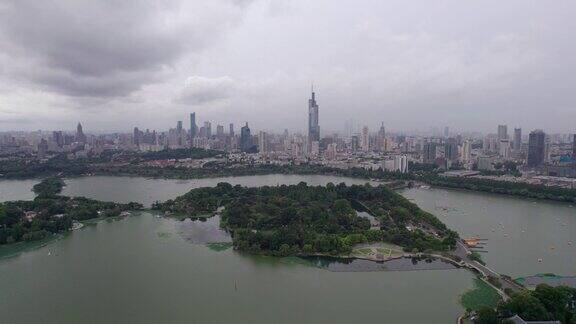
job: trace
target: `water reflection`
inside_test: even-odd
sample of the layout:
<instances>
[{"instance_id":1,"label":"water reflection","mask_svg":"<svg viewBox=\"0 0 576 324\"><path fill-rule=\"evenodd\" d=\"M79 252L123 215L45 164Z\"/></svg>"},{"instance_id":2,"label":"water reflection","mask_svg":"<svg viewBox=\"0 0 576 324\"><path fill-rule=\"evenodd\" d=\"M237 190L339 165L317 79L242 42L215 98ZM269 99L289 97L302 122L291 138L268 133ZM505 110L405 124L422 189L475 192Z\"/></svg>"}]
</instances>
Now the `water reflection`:
<instances>
[{"instance_id":1,"label":"water reflection","mask_svg":"<svg viewBox=\"0 0 576 324\"><path fill-rule=\"evenodd\" d=\"M404 258L395 259L383 262L379 262L360 259L328 257L307 257L303 258L315 266L326 269L333 272L361 272L384 271L404 271L427 270L443 270L458 269L452 264L442 260L430 259Z\"/></svg>"},{"instance_id":2,"label":"water reflection","mask_svg":"<svg viewBox=\"0 0 576 324\"><path fill-rule=\"evenodd\" d=\"M184 239L194 244L202 244L226 242L232 242L231 237L228 232L220 228L220 216L217 215L209 218L201 218L193 220L189 218L177 223L177 231Z\"/></svg>"}]
</instances>

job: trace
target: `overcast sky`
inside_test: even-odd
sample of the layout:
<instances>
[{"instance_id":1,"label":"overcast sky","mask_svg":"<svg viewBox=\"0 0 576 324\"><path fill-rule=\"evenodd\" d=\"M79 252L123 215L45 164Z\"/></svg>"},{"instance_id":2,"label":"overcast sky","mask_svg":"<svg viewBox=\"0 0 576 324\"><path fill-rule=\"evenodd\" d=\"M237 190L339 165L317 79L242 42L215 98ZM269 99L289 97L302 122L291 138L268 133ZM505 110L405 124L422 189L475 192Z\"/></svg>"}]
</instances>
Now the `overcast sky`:
<instances>
[{"instance_id":1,"label":"overcast sky","mask_svg":"<svg viewBox=\"0 0 576 324\"><path fill-rule=\"evenodd\" d=\"M300 131L305 129L310 85L314 83L320 110L320 124L323 131L341 130L348 119L376 130L382 120L389 130L410 130L449 126L454 130L474 130L493 133L499 123L531 129L542 128L550 132L575 132L576 122L576 2L572 0L544 1L514 0L443 1L371 0L292 0L288 1L256 0L0 0L0 130L73 129L80 120L87 132L129 130L134 126L161 130L175 126L177 119L187 121L188 112L196 112L199 124L206 120L221 124L249 122L253 129Z\"/></svg>"}]
</instances>

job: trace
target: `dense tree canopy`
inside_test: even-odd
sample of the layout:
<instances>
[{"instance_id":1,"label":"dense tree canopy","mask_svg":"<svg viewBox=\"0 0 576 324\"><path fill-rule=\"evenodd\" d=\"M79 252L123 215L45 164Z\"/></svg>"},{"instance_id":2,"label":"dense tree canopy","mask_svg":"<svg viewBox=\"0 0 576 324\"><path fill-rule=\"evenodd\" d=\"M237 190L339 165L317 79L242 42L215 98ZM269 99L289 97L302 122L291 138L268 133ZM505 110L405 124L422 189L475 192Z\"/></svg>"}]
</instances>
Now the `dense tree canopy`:
<instances>
[{"instance_id":1,"label":"dense tree canopy","mask_svg":"<svg viewBox=\"0 0 576 324\"><path fill-rule=\"evenodd\" d=\"M73 219L79 221L100 217L118 216L123 211L143 208L139 203L122 204L111 202L102 202L82 197L67 197L58 195L65 183L60 178L47 178L32 188L38 197L31 201L11 201L0 204L0 244L6 244L21 241L30 241L42 239L53 233L58 233L71 229Z\"/></svg>"},{"instance_id":2,"label":"dense tree canopy","mask_svg":"<svg viewBox=\"0 0 576 324\"><path fill-rule=\"evenodd\" d=\"M210 150L199 148L183 148L179 149L167 149L159 151L142 153L140 157L145 160L177 159L200 159L213 157L224 154L224 152L215 150Z\"/></svg>"},{"instance_id":3,"label":"dense tree canopy","mask_svg":"<svg viewBox=\"0 0 576 324\"><path fill-rule=\"evenodd\" d=\"M350 186L329 184L325 186L309 186L303 182L298 185L252 188L231 185L227 183L219 183L216 187L194 189L182 196L164 203L155 203L153 208L172 213L182 213L194 217L210 215L220 206L225 207L221 220L222 226L232 231L235 248L242 250L256 252L268 252L280 255L317 252L324 253L339 253L349 251L353 244L369 241L387 241L404 246L408 251L445 250L453 247L457 235L432 215L423 211L403 197L384 186L356 185ZM374 228L368 219L359 217L353 206L358 209L368 210L378 220L379 225Z\"/></svg>"},{"instance_id":4,"label":"dense tree canopy","mask_svg":"<svg viewBox=\"0 0 576 324\"><path fill-rule=\"evenodd\" d=\"M505 319L517 315L526 321L552 321L557 320L563 323L576 323L576 289L564 286L554 287L542 284L537 286L534 291L522 291L512 295L509 300L500 304L496 310L485 309L478 313L478 318L474 323L505 323Z\"/></svg>"}]
</instances>

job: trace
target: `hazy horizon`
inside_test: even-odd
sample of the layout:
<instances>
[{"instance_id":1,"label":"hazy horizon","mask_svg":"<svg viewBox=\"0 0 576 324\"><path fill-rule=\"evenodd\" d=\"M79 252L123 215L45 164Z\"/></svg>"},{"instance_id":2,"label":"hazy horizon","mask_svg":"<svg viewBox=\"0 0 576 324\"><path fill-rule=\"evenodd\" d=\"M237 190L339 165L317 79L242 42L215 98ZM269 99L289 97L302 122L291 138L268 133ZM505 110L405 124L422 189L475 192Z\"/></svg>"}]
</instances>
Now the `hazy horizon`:
<instances>
[{"instance_id":1,"label":"hazy horizon","mask_svg":"<svg viewBox=\"0 0 576 324\"><path fill-rule=\"evenodd\" d=\"M517 126L525 133L538 128L551 133L575 133L576 112L572 87L575 83L576 51L571 30L576 30L576 2L478 1L369 1L362 2L321 0L312 2L301 0L280 3L269 0L121 1L52 1L8 0L0 4L0 132L14 130L72 130L80 120L88 132L128 131L132 128L166 130L182 119L187 129L189 112L196 112L198 125L206 120L226 126L233 121L237 129L247 120L253 129L304 131L307 120L307 100L313 82L320 110L320 126L323 133L342 130L349 119L375 131L383 121L387 129L395 131L425 130L447 126L456 131L495 133L498 124L507 124L510 135Z\"/></svg>"}]
</instances>

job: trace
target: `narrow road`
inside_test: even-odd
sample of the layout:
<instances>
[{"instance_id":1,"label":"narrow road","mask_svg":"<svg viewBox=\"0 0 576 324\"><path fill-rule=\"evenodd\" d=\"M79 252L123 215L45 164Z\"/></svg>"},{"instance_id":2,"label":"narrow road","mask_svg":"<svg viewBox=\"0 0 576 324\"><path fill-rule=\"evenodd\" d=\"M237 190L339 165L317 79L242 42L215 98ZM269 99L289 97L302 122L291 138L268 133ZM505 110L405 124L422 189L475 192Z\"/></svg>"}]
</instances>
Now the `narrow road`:
<instances>
[{"instance_id":1,"label":"narrow road","mask_svg":"<svg viewBox=\"0 0 576 324\"><path fill-rule=\"evenodd\" d=\"M499 273L485 265L482 264L470 258L471 250L465 245L463 241L459 240L458 239L456 249L454 255L458 256L465 263L467 267L472 268L476 270L481 274L483 279L494 288L498 291L501 296L506 300L508 298L504 291L508 288L515 292L525 289L521 285L508 278L503 276ZM497 279L501 286L500 289L488 281L489 276L490 277Z\"/></svg>"}]
</instances>

